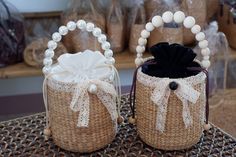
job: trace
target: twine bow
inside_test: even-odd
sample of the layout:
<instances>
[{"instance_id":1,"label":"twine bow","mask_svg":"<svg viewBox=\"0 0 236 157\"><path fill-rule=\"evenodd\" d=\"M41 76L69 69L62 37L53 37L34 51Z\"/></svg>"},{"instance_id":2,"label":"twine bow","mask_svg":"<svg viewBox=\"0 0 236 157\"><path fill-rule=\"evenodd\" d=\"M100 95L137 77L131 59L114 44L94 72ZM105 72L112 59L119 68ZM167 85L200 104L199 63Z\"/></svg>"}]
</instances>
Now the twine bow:
<instances>
[{"instance_id":1,"label":"twine bow","mask_svg":"<svg viewBox=\"0 0 236 157\"><path fill-rule=\"evenodd\" d=\"M75 89L75 91L73 95L72 100L70 104L70 107L73 111L78 112L79 110L79 114L77 126L80 127L88 127L89 119L89 105L90 103L88 90L91 84L96 85L97 89L97 92L95 93L99 99L107 109L110 115L112 120L114 121L116 120L118 116L116 108L116 100L117 94L115 89L113 85L107 82L99 80L87 80L82 83L78 83ZM105 99L103 98L106 97Z\"/></svg>"},{"instance_id":2,"label":"twine bow","mask_svg":"<svg viewBox=\"0 0 236 157\"><path fill-rule=\"evenodd\" d=\"M182 115L184 124L185 124L186 128L190 126L192 123L192 118L190 114L189 103L187 102L192 102L190 103L195 104L196 103L200 95L200 93L193 88L190 83L189 83L183 79L175 79L163 78L155 84L155 88L151 96L151 100L158 106L157 118L156 123L157 130L161 131L159 132L164 132L165 128L168 101L171 91L170 87L169 89L169 84L173 81L174 81L178 84L178 88L174 91L175 95L182 101L183 109Z\"/></svg>"}]
</instances>

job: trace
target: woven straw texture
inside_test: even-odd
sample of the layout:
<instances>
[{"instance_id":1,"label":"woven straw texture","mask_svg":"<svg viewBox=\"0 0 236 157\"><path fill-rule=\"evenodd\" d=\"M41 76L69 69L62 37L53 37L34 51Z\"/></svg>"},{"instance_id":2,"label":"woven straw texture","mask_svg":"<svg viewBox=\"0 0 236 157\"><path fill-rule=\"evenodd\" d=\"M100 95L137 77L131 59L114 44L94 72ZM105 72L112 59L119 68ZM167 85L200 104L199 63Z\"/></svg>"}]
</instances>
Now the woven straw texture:
<instances>
[{"instance_id":1,"label":"woven straw texture","mask_svg":"<svg viewBox=\"0 0 236 157\"><path fill-rule=\"evenodd\" d=\"M236 48L236 22L235 24L233 16L232 14L230 10L231 10L231 7L229 5L225 4L224 4L222 8L221 7L219 8L218 19L219 27L220 31L224 32L227 37L229 44L232 48ZM221 14L222 11L222 16Z\"/></svg>"},{"instance_id":2,"label":"woven straw texture","mask_svg":"<svg viewBox=\"0 0 236 157\"><path fill-rule=\"evenodd\" d=\"M129 117L131 113L129 111L129 96L123 94L121 104L121 114L125 119L124 125L119 126L119 131L114 141L106 147L92 153L80 154L82 153L73 153L62 149L55 145L51 138L47 141L44 140L43 131L45 124L45 113L41 113L0 123L0 156L6 157L11 156L19 156L26 157L30 156L37 157L64 157L62 156L69 157L140 157L208 157L206 156L215 157L232 157L236 156L236 139L224 132L220 129L214 126L208 131L205 131L198 144L195 145L189 149L174 151L165 151L156 149L145 144L139 137L136 130L136 126L131 124L127 123L127 117Z\"/></svg>"},{"instance_id":3,"label":"woven straw texture","mask_svg":"<svg viewBox=\"0 0 236 157\"><path fill-rule=\"evenodd\" d=\"M148 87L138 80L137 79L136 94L136 107L137 125L137 129L138 133L143 141L149 145L155 148L166 150L174 150L185 149L190 147L195 144L199 141L202 134L202 130L203 130L201 121L199 113L203 112L202 109L205 105L203 100L204 100L205 95L201 94L196 104L189 104L190 112L193 119L193 123L190 127L186 128L184 124L182 116L182 112L183 108L182 103L173 92L170 95L168 103L166 120L165 129L164 133L160 133L156 128L156 119L158 107L154 104L150 98L153 88ZM194 86L194 90L200 91L200 93L206 93L203 91L201 91L201 83ZM147 78L151 76L146 75Z\"/></svg>"},{"instance_id":4,"label":"woven straw texture","mask_svg":"<svg viewBox=\"0 0 236 157\"><path fill-rule=\"evenodd\" d=\"M47 87L49 110L49 121L53 139L55 144L66 150L77 152L91 152L102 148L108 144L112 142L115 137L116 133L115 127L110 115L105 107L97 97L96 95L89 94L90 105L89 124L88 128L78 128L77 125L79 112L75 112L70 109L70 103L72 99L72 92L57 90L49 86ZM67 86L68 84L63 85L61 82L61 86Z\"/></svg>"}]
</instances>

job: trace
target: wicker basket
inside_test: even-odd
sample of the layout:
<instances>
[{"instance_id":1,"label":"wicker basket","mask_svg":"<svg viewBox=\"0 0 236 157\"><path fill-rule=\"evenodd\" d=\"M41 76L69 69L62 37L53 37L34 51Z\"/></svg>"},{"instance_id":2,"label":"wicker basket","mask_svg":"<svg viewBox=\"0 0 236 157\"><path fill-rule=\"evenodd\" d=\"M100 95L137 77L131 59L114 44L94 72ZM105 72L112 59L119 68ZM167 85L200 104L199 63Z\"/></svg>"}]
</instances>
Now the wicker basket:
<instances>
[{"instance_id":1,"label":"wicker basket","mask_svg":"<svg viewBox=\"0 0 236 157\"><path fill-rule=\"evenodd\" d=\"M226 3L224 5L223 3L219 9L218 14L218 16L219 30L225 33L226 36L228 40L229 44L232 48L236 48L236 17L234 17L231 11L232 8L233 7Z\"/></svg>"},{"instance_id":2,"label":"wicker basket","mask_svg":"<svg viewBox=\"0 0 236 157\"><path fill-rule=\"evenodd\" d=\"M176 150L189 148L199 141L204 127L209 129L208 118L208 105L206 105L206 82L206 77L205 73L201 72L196 75L190 77L179 79L174 79L153 77L143 73L141 69L139 69L143 64L147 64L149 59L143 59L142 54L145 50L146 43L142 43L140 39L139 47L137 45L137 57L135 62L138 67L134 79L134 84L130 94L136 97L136 114L134 115L135 108L134 107L134 99L131 108L134 116L129 119L131 123L136 122L138 134L144 142L153 147L165 150ZM184 112L186 111L183 101L179 99L174 91L170 91L169 97L166 95L162 97L163 101L157 101L156 97L153 98L153 94L157 96L156 92L161 91L165 92L167 88L170 90L168 85L174 80L178 83L181 90L187 83L182 84L178 81L184 80L190 84L192 89L199 92L199 96L195 104L186 98L188 104L189 114ZM153 26L158 27L163 25L165 13L159 18L153 17L152 22ZM141 38L147 39L150 34L144 32L150 32L154 29L146 27L141 34ZM183 117L186 113L192 118L192 124L187 127ZM201 65L205 68L210 66L205 62L210 63L208 59L204 59ZM205 52L207 45L202 46L202 41L207 41L203 39L198 43ZM166 80L171 82L163 83L159 83L166 79ZM163 130L159 129L159 125L163 126ZM191 28L185 24L184 24L185 28ZM194 32L195 34L201 31L199 30ZM207 125L204 125L206 119ZM187 21L187 18L182 20ZM194 26L195 22L191 27L192 28ZM209 56L205 57L209 59ZM166 107L164 104L166 101Z\"/></svg>"},{"instance_id":3,"label":"wicker basket","mask_svg":"<svg viewBox=\"0 0 236 157\"><path fill-rule=\"evenodd\" d=\"M102 47L105 51L105 55L107 59L108 66L113 68L111 72L106 77L98 78L100 82L102 82L111 87L108 89L114 88L115 94L112 95L104 90L105 87L93 82L84 89L80 86L84 85L86 80L79 83L59 81L52 77L50 77L56 73L50 73L50 69L52 72L54 67L47 63L48 58L44 58L44 66L43 71L45 75L44 88L44 99L47 117L47 126L44 132L47 139L51 133L54 143L63 149L75 152L91 152L102 148L111 142L115 137L117 129L117 120L119 113L117 114L116 103L117 93L113 84L115 77L114 72L117 72L113 66L114 62L110 48L110 44L106 40L106 36L101 33L101 29L97 27L92 27L93 23L87 23L83 20L79 20L77 23L70 21L67 25L67 29L72 32L77 27L92 33L96 37L102 45ZM67 33L63 32L62 27L59 28L59 33L53 34L53 40L48 43L48 49L45 53L45 56L49 56L49 60L52 56L48 55L48 50L52 50L56 48L53 45L62 40L55 37L62 35L66 35ZM75 103L76 106L80 106L78 111L74 111L71 107L74 97L78 98ZM87 126L78 126L79 120L83 120L87 118ZM82 93L85 92L84 96L73 96L77 93ZM85 110L89 111L89 115L84 116ZM103 88L103 93L98 94ZM86 108L86 101L88 107ZM89 57L88 60L92 61ZM66 30L65 26L63 30ZM74 53L69 55L75 55ZM96 87L94 92L94 86ZM88 81L93 81L93 79ZM112 114L114 115L112 119Z\"/></svg>"}]
</instances>

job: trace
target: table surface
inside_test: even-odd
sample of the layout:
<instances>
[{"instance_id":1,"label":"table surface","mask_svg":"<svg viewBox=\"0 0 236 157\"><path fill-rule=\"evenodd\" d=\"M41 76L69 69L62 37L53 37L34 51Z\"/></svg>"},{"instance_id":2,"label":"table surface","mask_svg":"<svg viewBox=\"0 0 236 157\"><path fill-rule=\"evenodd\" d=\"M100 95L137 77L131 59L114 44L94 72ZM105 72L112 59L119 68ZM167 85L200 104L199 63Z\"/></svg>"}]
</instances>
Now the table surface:
<instances>
[{"instance_id":1,"label":"table surface","mask_svg":"<svg viewBox=\"0 0 236 157\"><path fill-rule=\"evenodd\" d=\"M134 157L138 156L143 157L147 157L151 156L156 157L161 156L165 157L178 156L188 156L201 157L206 156L217 157L221 156L226 157L236 157L236 139L224 132L220 129L214 126L208 132L204 132L204 134L201 138L198 144L189 149L176 151L168 151L158 150L151 147L142 142L138 136L136 130L136 126L127 123L127 118L130 114L130 110L128 106L128 95L122 95L122 114L126 120L125 121L124 125L119 127L119 132L116 137L114 141L106 147L91 154L82 154L69 152L62 149L54 145L52 138L48 141L44 141L43 132L45 124L45 113L41 113L0 123L0 156L81 156L85 157L90 156L90 157L105 156L110 157L121 156Z\"/></svg>"}]
</instances>

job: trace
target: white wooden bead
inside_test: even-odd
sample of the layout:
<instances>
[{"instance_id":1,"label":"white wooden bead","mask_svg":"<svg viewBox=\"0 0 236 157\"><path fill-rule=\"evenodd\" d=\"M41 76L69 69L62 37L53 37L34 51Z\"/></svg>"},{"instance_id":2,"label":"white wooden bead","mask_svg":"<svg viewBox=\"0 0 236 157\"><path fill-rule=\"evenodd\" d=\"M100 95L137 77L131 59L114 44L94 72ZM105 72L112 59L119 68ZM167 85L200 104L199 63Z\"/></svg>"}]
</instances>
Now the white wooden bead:
<instances>
[{"instance_id":1,"label":"white wooden bead","mask_svg":"<svg viewBox=\"0 0 236 157\"><path fill-rule=\"evenodd\" d=\"M141 58L136 58L135 61L136 66L141 66L139 65L143 64L143 59Z\"/></svg>"},{"instance_id":2,"label":"white wooden bead","mask_svg":"<svg viewBox=\"0 0 236 157\"><path fill-rule=\"evenodd\" d=\"M154 30L155 28L151 22L148 22L145 26L146 30L150 32Z\"/></svg>"},{"instance_id":3,"label":"white wooden bead","mask_svg":"<svg viewBox=\"0 0 236 157\"><path fill-rule=\"evenodd\" d=\"M208 41L207 40L203 40L198 43L198 44L201 49L204 49L208 47Z\"/></svg>"},{"instance_id":4,"label":"white wooden bead","mask_svg":"<svg viewBox=\"0 0 236 157\"><path fill-rule=\"evenodd\" d=\"M68 33L68 28L65 26L60 26L59 29L59 33L64 36L65 35Z\"/></svg>"},{"instance_id":5,"label":"white wooden bead","mask_svg":"<svg viewBox=\"0 0 236 157\"><path fill-rule=\"evenodd\" d=\"M148 30L143 30L141 33L141 37L145 39L146 39L150 36L150 32L146 31Z\"/></svg>"},{"instance_id":6,"label":"white wooden bead","mask_svg":"<svg viewBox=\"0 0 236 157\"><path fill-rule=\"evenodd\" d=\"M97 28L94 28L93 32L92 32L95 37L99 37L100 36L102 32L100 28L96 27Z\"/></svg>"},{"instance_id":7,"label":"white wooden bead","mask_svg":"<svg viewBox=\"0 0 236 157\"><path fill-rule=\"evenodd\" d=\"M136 52L139 53L143 53L145 51L145 47L143 46L138 45L136 48Z\"/></svg>"},{"instance_id":8,"label":"white wooden bead","mask_svg":"<svg viewBox=\"0 0 236 157\"><path fill-rule=\"evenodd\" d=\"M86 29L86 22L83 20L78 20L77 23L77 27L82 30Z\"/></svg>"},{"instance_id":9,"label":"white wooden bead","mask_svg":"<svg viewBox=\"0 0 236 157\"><path fill-rule=\"evenodd\" d=\"M106 63L111 65L115 64L115 59L112 57L106 60L108 61Z\"/></svg>"},{"instance_id":10,"label":"white wooden bead","mask_svg":"<svg viewBox=\"0 0 236 157\"><path fill-rule=\"evenodd\" d=\"M208 48L204 48L206 49L202 49L201 52L202 56L209 56L210 54L210 49Z\"/></svg>"},{"instance_id":11,"label":"white wooden bead","mask_svg":"<svg viewBox=\"0 0 236 157\"><path fill-rule=\"evenodd\" d=\"M113 56L113 51L109 49L110 50L106 50L105 53L104 53L106 58L109 58Z\"/></svg>"},{"instance_id":12,"label":"white wooden bead","mask_svg":"<svg viewBox=\"0 0 236 157\"><path fill-rule=\"evenodd\" d=\"M72 21L69 21L67 24L67 26L68 30L72 31L76 29L76 23Z\"/></svg>"},{"instance_id":13,"label":"white wooden bead","mask_svg":"<svg viewBox=\"0 0 236 157\"><path fill-rule=\"evenodd\" d=\"M53 32L52 38L55 42L59 42L62 38L61 34L57 32L55 32L54 34Z\"/></svg>"},{"instance_id":14,"label":"white wooden bead","mask_svg":"<svg viewBox=\"0 0 236 157\"><path fill-rule=\"evenodd\" d=\"M54 55L54 51L50 49L47 49L45 52L45 57L48 58L52 58Z\"/></svg>"},{"instance_id":15,"label":"white wooden bead","mask_svg":"<svg viewBox=\"0 0 236 157\"><path fill-rule=\"evenodd\" d=\"M109 42L106 41L102 43L102 49L105 50L109 50L111 46Z\"/></svg>"},{"instance_id":16,"label":"white wooden bead","mask_svg":"<svg viewBox=\"0 0 236 157\"><path fill-rule=\"evenodd\" d=\"M194 17L190 16L186 17L183 23L186 28L191 28L195 25L195 21L196 22Z\"/></svg>"},{"instance_id":17,"label":"white wooden bead","mask_svg":"<svg viewBox=\"0 0 236 157\"><path fill-rule=\"evenodd\" d=\"M201 27L199 25L195 25L191 28L191 32L194 34L196 34L200 32L201 31Z\"/></svg>"},{"instance_id":18,"label":"white wooden bead","mask_svg":"<svg viewBox=\"0 0 236 157\"><path fill-rule=\"evenodd\" d=\"M173 13L169 11L167 11L163 13L162 18L165 23L169 23L173 21Z\"/></svg>"},{"instance_id":19,"label":"white wooden bead","mask_svg":"<svg viewBox=\"0 0 236 157\"><path fill-rule=\"evenodd\" d=\"M43 64L47 66L53 65L52 64L53 62L51 58L46 58L43 60Z\"/></svg>"},{"instance_id":20,"label":"white wooden bead","mask_svg":"<svg viewBox=\"0 0 236 157\"><path fill-rule=\"evenodd\" d=\"M202 66L207 69L208 68L209 68L211 64L209 60L203 60L202 62Z\"/></svg>"},{"instance_id":21,"label":"white wooden bead","mask_svg":"<svg viewBox=\"0 0 236 157\"><path fill-rule=\"evenodd\" d=\"M56 49L57 45L57 43L55 41L51 40L48 42L48 48L53 50Z\"/></svg>"},{"instance_id":22,"label":"white wooden bead","mask_svg":"<svg viewBox=\"0 0 236 157\"><path fill-rule=\"evenodd\" d=\"M89 22L90 23L87 23L86 29L88 32L92 32L94 29L95 25L94 24Z\"/></svg>"},{"instance_id":23,"label":"white wooden bead","mask_svg":"<svg viewBox=\"0 0 236 157\"><path fill-rule=\"evenodd\" d=\"M208 56L204 56L203 59L205 60L209 60L210 57Z\"/></svg>"},{"instance_id":24,"label":"white wooden bead","mask_svg":"<svg viewBox=\"0 0 236 157\"><path fill-rule=\"evenodd\" d=\"M42 70L42 71L45 75L50 73L51 69L50 67L44 67Z\"/></svg>"},{"instance_id":25,"label":"white wooden bead","mask_svg":"<svg viewBox=\"0 0 236 157\"><path fill-rule=\"evenodd\" d=\"M102 34L98 37L99 44L100 43L102 43L106 41L107 39L106 35Z\"/></svg>"},{"instance_id":26,"label":"white wooden bead","mask_svg":"<svg viewBox=\"0 0 236 157\"><path fill-rule=\"evenodd\" d=\"M88 93L95 94L97 93L97 86L95 84L91 84L89 87L88 91L90 92Z\"/></svg>"},{"instance_id":27,"label":"white wooden bead","mask_svg":"<svg viewBox=\"0 0 236 157\"><path fill-rule=\"evenodd\" d=\"M182 23L184 21L185 17L185 16L184 12L180 11L178 11L174 13L174 21L177 23Z\"/></svg>"},{"instance_id":28,"label":"white wooden bead","mask_svg":"<svg viewBox=\"0 0 236 157\"><path fill-rule=\"evenodd\" d=\"M158 16L154 16L152 19L152 23L155 27L159 27L163 25L163 22L162 17L157 15Z\"/></svg>"},{"instance_id":29,"label":"white wooden bead","mask_svg":"<svg viewBox=\"0 0 236 157\"><path fill-rule=\"evenodd\" d=\"M205 34L202 32L198 32L200 33L197 33L195 37L197 41L201 41L205 39Z\"/></svg>"}]
</instances>

